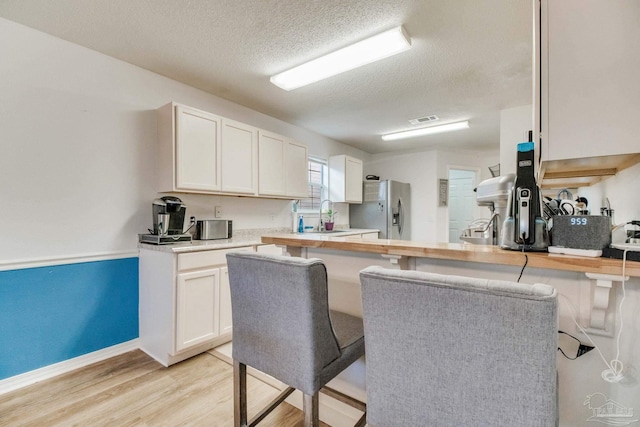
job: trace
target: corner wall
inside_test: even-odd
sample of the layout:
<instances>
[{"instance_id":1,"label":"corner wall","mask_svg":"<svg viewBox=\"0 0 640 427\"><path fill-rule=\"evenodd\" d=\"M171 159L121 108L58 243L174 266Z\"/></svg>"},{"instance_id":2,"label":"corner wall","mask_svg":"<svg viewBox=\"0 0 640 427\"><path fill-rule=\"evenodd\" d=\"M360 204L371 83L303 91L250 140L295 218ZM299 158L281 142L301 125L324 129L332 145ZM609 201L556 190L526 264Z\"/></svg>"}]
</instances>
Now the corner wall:
<instances>
[{"instance_id":1,"label":"corner wall","mask_svg":"<svg viewBox=\"0 0 640 427\"><path fill-rule=\"evenodd\" d=\"M0 148L0 190L2 205L0 216L0 299L4 309L0 310L0 340L2 344L2 360L14 360L10 368L0 370L0 379L123 342L137 337L137 236L151 226L151 203L156 196L156 108L175 101L297 139L308 146L310 155L326 158L334 154L347 154L366 160L364 152L124 62L7 20L0 18ZM222 206L227 218L234 220L234 229L284 227L291 225L290 201L220 196L186 196L187 215L212 216L214 205ZM22 335L11 327L25 324ZM19 339L31 345L7 345ZM48 305L42 299L43 295L50 296Z\"/></svg>"}]
</instances>

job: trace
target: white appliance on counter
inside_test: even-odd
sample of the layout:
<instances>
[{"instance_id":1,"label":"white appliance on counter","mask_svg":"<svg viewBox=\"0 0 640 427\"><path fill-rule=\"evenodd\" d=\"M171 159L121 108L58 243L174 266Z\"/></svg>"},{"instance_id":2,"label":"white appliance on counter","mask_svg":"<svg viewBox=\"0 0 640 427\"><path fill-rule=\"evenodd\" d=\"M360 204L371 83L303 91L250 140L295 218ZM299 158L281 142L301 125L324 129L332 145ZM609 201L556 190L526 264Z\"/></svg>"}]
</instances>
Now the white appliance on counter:
<instances>
[{"instance_id":1,"label":"white appliance on counter","mask_svg":"<svg viewBox=\"0 0 640 427\"><path fill-rule=\"evenodd\" d=\"M482 181L476 188L476 199L478 206L487 206L492 214L490 219L480 219L473 221L460 237L464 242L476 244L498 245L501 241L502 225L507 216L509 195L513 187L515 179L515 174L507 174Z\"/></svg>"},{"instance_id":2,"label":"white appliance on counter","mask_svg":"<svg viewBox=\"0 0 640 427\"><path fill-rule=\"evenodd\" d=\"M363 204L350 204L350 228L379 229L379 239L410 240L411 233L410 226L410 184L389 180L380 181L364 181L363 186Z\"/></svg>"}]
</instances>

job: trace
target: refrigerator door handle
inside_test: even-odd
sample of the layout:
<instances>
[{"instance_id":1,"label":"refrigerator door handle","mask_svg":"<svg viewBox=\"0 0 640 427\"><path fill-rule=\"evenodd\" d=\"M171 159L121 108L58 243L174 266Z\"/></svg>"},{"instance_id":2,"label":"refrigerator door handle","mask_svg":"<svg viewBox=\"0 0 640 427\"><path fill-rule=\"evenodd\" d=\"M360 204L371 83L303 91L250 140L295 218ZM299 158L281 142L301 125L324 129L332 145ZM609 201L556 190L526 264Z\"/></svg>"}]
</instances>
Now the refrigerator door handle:
<instances>
[{"instance_id":1,"label":"refrigerator door handle","mask_svg":"<svg viewBox=\"0 0 640 427\"><path fill-rule=\"evenodd\" d=\"M403 226L404 218L404 214L403 210L402 201L400 198L398 201L398 209L399 215L398 226L398 230L401 237L402 235Z\"/></svg>"}]
</instances>

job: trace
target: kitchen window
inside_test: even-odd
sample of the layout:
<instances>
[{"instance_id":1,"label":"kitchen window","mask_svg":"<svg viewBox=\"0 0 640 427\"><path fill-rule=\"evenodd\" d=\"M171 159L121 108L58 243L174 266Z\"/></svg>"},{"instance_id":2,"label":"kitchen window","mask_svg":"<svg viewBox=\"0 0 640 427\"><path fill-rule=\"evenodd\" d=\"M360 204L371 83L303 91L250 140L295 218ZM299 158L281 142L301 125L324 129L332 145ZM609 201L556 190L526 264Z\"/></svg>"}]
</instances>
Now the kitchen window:
<instances>
[{"instance_id":1,"label":"kitchen window","mask_svg":"<svg viewBox=\"0 0 640 427\"><path fill-rule=\"evenodd\" d=\"M321 201L328 198L328 169L326 160L312 157L309 157L308 162L308 174L309 176L308 197L299 201L298 212L306 212L317 213L319 210Z\"/></svg>"}]
</instances>

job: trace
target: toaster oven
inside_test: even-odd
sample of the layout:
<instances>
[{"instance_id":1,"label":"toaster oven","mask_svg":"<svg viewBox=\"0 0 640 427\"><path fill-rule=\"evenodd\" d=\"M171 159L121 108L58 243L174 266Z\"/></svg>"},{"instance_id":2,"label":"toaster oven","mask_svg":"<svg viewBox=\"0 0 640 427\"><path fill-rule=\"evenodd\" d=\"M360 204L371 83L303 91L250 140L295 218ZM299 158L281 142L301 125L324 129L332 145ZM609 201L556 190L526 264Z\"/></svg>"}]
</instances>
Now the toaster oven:
<instances>
[{"instance_id":1,"label":"toaster oven","mask_svg":"<svg viewBox=\"0 0 640 427\"><path fill-rule=\"evenodd\" d=\"M201 240L228 239L232 237L232 220L217 220L197 220L196 225L195 240Z\"/></svg>"}]
</instances>

